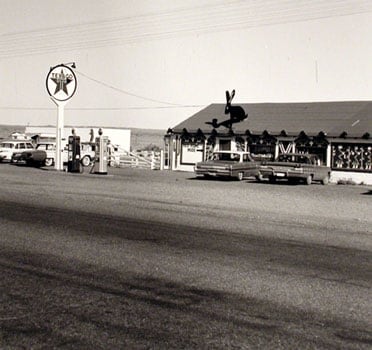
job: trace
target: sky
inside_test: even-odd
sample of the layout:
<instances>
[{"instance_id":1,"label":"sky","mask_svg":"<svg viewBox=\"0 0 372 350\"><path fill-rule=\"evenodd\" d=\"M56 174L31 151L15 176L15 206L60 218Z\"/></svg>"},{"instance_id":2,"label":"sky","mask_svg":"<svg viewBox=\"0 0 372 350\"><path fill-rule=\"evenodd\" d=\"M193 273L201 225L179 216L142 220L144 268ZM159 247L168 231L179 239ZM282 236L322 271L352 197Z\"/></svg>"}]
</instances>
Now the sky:
<instances>
[{"instance_id":1,"label":"sky","mask_svg":"<svg viewBox=\"0 0 372 350\"><path fill-rule=\"evenodd\" d=\"M57 108L47 93L46 78L50 68L62 63L74 62L77 85L76 93L65 106L65 125L165 129L171 128L211 103L225 103L225 91L236 89L233 103L298 102L359 100L372 100L372 0L311 0L119 0L0 0L0 124L27 125L56 125Z\"/></svg>"}]
</instances>

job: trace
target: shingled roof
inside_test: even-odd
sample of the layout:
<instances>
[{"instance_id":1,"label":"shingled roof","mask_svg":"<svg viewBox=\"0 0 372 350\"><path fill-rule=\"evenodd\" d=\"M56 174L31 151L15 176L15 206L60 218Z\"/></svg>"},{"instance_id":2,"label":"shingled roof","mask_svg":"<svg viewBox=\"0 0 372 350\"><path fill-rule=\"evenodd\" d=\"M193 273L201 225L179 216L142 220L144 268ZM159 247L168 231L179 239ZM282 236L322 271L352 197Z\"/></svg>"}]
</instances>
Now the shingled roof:
<instances>
[{"instance_id":1,"label":"shingled roof","mask_svg":"<svg viewBox=\"0 0 372 350\"><path fill-rule=\"evenodd\" d=\"M241 122L233 125L233 131L237 134L243 134L248 130L253 134L260 134L265 130L271 134L278 135L283 131L288 135L297 135L302 131L311 136L319 135L320 131L330 137L340 137L341 135L356 138L360 138L366 135L372 135L372 101L347 101L345 102L321 102L299 103L261 103L239 104L248 114L248 118ZM179 124L172 129L173 132L180 132L184 129L191 133L195 132L199 129L205 133L209 133L213 130L213 126L205 123L210 122L215 118L220 122L227 119L230 116L224 114L225 104L211 104L205 108ZM221 126L216 131L222 134L228 132L227 128Z\"/></svg>"}]
</instances>

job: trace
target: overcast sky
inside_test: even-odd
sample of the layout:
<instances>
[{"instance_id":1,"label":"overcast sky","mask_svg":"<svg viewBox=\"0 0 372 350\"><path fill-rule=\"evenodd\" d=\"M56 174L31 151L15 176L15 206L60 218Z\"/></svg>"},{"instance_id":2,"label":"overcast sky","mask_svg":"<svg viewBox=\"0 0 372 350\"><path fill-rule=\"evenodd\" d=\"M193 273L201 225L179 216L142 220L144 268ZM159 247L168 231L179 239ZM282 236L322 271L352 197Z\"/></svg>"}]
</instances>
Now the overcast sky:
<instances>
[{"instance_id":1,"label":"overcast sky","mask_svg":"<svg viewBox=\"0 0 372 350\"><path fill-rule=\"evenodd\" d=\"M172 127L211 103L225 103L225 90L236 90L234 103L372 100L372 1L330 0L325 1L279 0L226 1L214 0L62 0L0 0L0 124L56 125L57 109L47 94L45 82L50 67L61 63L76 62L77 91L66 106L64 124L75 126L111 126L165 129Z\"/></svg>"}]
</instances>

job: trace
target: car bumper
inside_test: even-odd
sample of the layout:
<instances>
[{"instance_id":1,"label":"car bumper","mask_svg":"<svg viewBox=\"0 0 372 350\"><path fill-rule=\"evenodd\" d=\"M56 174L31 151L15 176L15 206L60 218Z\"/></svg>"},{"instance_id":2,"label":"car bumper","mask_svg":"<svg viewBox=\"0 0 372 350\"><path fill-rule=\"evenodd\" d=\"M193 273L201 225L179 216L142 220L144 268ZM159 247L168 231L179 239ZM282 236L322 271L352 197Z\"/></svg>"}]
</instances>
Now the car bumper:
<instances>
[{"instance_id":1,"label":"car bumper","mask_svg":"<svg viewBox=\"0 0 372 350\"><path fill-rule=\"evenodd\" d=\"M197 176L202 176L221 177L230 177L232 176L231 171L227 169L225 170L220 169L216 170L212 169L197 169L196 168L195 173Z\"/></svg>"},{"instance_id":2,"label":"car bumper","mask_svg":"<svg viewBox=\"0 0 372 350\"><path fill-rule=\"evenodd\" d=\"M12 160L12 161L17 162L23 160L22 153L15 153L14 155L13 153Z\"/></svg>"},{"instance_id":3,"label":"car bumper","mask_svg":"<svg viewBox=\"0 0 372 350\"><path fill-rule=\"evenodd\" d=\"M263 178L268 178L272 177L279 178L304 178L307 176L303 172L294 170L283 171L279 170L278 171L271 169L262 169L261 168L260 173Z\"/></svg>"},{"instance_id":4,"label":"car bumper","mask_svg":"<svg viewBox=\"0 0 372 350\"><path fill-rule=\"evenodd\" d=\"M0 161L4 161L5 160L7 161L11 161L12 157L12 155L7 153L4 153L0 154Z\"/></svg>"}]
</instances>

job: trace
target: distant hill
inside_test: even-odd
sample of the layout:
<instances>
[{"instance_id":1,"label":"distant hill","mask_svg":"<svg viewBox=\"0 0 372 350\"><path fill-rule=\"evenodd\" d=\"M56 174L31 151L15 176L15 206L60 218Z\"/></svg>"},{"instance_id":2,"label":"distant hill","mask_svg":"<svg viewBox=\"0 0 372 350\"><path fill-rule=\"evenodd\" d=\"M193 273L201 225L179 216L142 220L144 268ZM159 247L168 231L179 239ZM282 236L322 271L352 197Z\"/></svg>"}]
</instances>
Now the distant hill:
<instances>
[{"instance_id":1,"label":"distant hill","mask_svg":"<svg viewBox=\"0 0 372 350\"><path fill-rule=\"evenodd\" d=\"M132 150L139 150L147 148L156 147L163 148L164 142L163 138L166 133L166 130L151 129L129 128L124 129L131 129L131 144ZM0 125L0 139L4 139L9 138L10 134L16 131L23 133L25 130L25 126L13 125Z\"/></svg>"},{"instance_id":2,"label":"distant hill","mask_svg":"<svg viewBox=\"0 0 372 350\"><path fill-rule=\"evenodd\" d=\"M9 125L0 125L0 139L7 139L12 133L17 131L21 133L23 133L25 130L25 126Z\"/></svg>"},{"instance_id":3,"label":"distant hill","mask_svg":"<svg viewBox=\"0 0 372 350\"><path fill-rule=\"evenodd\" d=\"M131 146L133 150L138 150L153 146L163 148L164 144L164 135L166 134L166 130L144 129L131 128Z\"/></svg>"}]
</instances>

